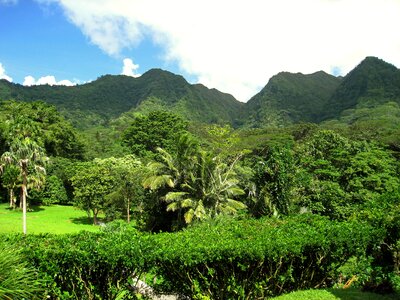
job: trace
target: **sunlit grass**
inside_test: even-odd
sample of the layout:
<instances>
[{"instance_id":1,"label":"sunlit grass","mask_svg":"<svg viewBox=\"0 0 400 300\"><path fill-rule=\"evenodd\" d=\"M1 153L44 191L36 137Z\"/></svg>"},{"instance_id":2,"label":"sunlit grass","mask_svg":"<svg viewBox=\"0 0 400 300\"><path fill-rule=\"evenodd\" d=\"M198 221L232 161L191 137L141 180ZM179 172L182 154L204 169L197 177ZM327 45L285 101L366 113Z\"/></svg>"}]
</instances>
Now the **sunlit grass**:
<instances>
[{"instance_id":1,"label":"sunlit grass","mask_svg":"<svg viewBox=\"0 0 400 300\"><path fill-rule=\"evenodd\" d=\"M78 232L82 230L91 231L98 231L100 227L92 225L85 212L70 206L52 205L54 206L45 206L33 207L33 211L27 212L27 233L53 233L58 234ZM22 232L22 210L10 210L7 203L2 203L0 206L0 233L7 233Z\"/></svg>"},{"instance_id":2,"label":"sunlit grass","mask_svg":"<svg viewBox=\"0 0 400 300\"><path fill-rule=\"evenodd\" d=\"M400 299L399 295L382 295L359 291L361 290L349 288L351 289L334 289L312 290L298 291L272 298L272 300L391 300Z\"/></svg>"}]
</instances>

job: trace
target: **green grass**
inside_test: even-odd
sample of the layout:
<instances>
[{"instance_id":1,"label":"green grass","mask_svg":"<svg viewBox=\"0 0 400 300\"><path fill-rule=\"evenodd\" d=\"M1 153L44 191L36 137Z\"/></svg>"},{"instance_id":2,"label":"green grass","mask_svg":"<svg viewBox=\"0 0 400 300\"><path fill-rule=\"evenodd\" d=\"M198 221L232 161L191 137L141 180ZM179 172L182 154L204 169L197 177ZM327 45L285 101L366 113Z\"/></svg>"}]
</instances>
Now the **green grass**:
<instances>
[{"instance_id":1,"label":"green grass","mask_svg":"<svg viewBox=\"0 0 400 300\"><path fill-rule=\"evenodd\" d=\"M87 215L84 211L75 208L71 206L66 206L55 205L51 206L34 206L33 211L27 212L27 233L51 233L58 234L79 232L83 230L90 231L98 231L100 227L92 225L91 221L88 220ZM17 233L22 232L22 210L10 210L7 203L2 203L0 206L0 233Z\"/></svg>"},{"instance_id":2,"label":"green grass","mask_svg":"<svg viewBox=\"0 0 400 300\"><path fill-rule=\"evenodd\" d=\"M276 297L270 299L277 300L391 300L400 299L400 295L382 295L371 293L361 291L357 289L349 288L351 289L334 289L312 290L298 291Z\"/></svg>"}]
</instances>

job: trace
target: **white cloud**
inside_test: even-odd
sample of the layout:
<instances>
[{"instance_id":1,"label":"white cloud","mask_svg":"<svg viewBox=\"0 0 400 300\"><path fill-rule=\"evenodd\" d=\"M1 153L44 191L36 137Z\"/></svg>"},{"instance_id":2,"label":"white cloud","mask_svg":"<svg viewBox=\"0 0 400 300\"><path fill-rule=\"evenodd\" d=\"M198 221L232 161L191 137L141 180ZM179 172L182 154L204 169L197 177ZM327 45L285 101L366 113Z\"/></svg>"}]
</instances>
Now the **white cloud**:
<instances>
[{"instance_id":1,"label":"white cloud","mask_svg":"<svg viewBox=\"0 0 400 300\"><path fill-rule=\"evenodd\" d=\"M182 70L197 77L203 84L231 93L241 100L247 100L263 86L271 76L281 71L310 73L321 69L326 71L339 70L344 74L350 70L366 56L374 55L400 67L400 37L396 28L400 28L400 0L394 0L217 0L168 0L88 0L84 1L68 0L36 0L43 2L55 2L61 5L70 21L80 28L90 41L112 56L118 56L122 49L135 46L145 38L150 38L164 49L164 60L177 62Z\"/></svg>"},{"instance_id":2,"label":"white cloud","mask_svg":"<svg viewBox=\"0 0 400 300\"><path fill-rule=\"evenodd\" d=\"M0 79L4 79L10 82L14 81L13 80L10 76L7 75L5 70L1 62L0 65Z\"/></svg>"},{"instance_id":3,"label":"white cloud","mask_svg":"<svg viewBox=\"0 0 400 300\"><path fill-rule=\"evenodd\" d=\"M139 74L135 72L139 67L139 65L135 64L134 63L132 59L126 58L123 61L122 75L124 75L134 77L138 77L142 74Z\"/></svg>"},{"instance_id":4,"label":"white cloud","mask_svg":"<svg viewBox=\"0 0 400 300\"><path fill-rule=\"evenodd\" d=\"M41 85L45 85L47 84L51 86L56 85L73 86L77 84L67 80L56 81L56 78L53 76L46 76L42 77L37 80L33 77L34 76L29 75L24 78L24 80L23 85L26 86Z\"/></svg>"},{"instance_id":5,"label":"white cloud","mask_svg":"<svg viewBox=\"0 0 400 300\"><path fill-rule=\"evenodd\" d=\"M35 78L33 76L29 75L25 77L24 80L23 85L26 86L31 86L36 84Z\"/></svg>"}]
</instances>

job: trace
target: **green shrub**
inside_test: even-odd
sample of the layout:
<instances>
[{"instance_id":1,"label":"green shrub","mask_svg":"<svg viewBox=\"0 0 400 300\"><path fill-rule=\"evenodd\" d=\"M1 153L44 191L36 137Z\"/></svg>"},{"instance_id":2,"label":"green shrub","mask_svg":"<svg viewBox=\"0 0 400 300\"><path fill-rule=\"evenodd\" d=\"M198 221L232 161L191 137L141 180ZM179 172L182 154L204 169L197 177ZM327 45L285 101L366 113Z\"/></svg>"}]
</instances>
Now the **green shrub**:
<instances>
[{"instance_id":1,"label":"green shrub","mask_svg":"<svg viewBox=\"0 0 400 300\"><path fill-rule=\"evenodd\" d=\"M78 234L58 236L52 235L29 235L24 239L18 235L0 236L0 240L21 247L31 265L37 268L46 281L47 293L52 298L68 299L70 297L81 299L136 299L131 285L134 277L144 278L147 273L157 278L155 288L160 292L178 294L191 299L258 299L294 290L332 286L337 280L340 268L353 256L364 256L368 245L376 242L376 232L364 224L353 222L335 222L323 217L312 215L301 215L280 220L276 219L242 220L224 219L192 226L184 231L176 233L142 234L126 224L116 223L99 233L82 232Z\"/></svg>"},{"instance_id":2,"label":"green shrub","mask_svg":"<svg viewBox=\"0 0 400 300\"><path fill-rule=\"evenodd\" d=\"M39 299L39 295L44 291L41 280L39 280L38 274L35 269L34 269L28 265L20 251L11 246L0 243L0 299Z\"/></svg>"},{"instance_id":3,"label":"green shrub","mask_svg":"<svg viewBox=\"0 0 400 300\"><path fill-rule=\"evenodd\" d=\"M263 219L259 220L227 221L211 226L203 224L175 234L166 233L153 236L157 244L155 267L157 274L163 279L158 288L192 297L196 295L208 296L212 299L255 299L299 289L324 287L333 285L338 276L338 269L352 256L364 255L368 245L376 237L371 227L353 222L334 222L322 217L310 215L302 215L282 220Z\"/></svg>"}]
</instances>

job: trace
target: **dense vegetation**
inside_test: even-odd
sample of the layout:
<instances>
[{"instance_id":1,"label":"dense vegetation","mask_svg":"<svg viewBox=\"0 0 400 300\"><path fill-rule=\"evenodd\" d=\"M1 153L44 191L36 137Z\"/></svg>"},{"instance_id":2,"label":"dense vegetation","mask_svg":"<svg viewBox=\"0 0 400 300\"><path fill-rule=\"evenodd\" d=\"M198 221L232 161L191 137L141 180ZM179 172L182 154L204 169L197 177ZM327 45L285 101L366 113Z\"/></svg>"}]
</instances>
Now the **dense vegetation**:
<instances>
[{"instance_id":1,"label":"dense vegetation","mask_svg":"<svg viewBox=\"0 0 400 300\"><path fill-rule=\"evenodd\" d=\"M138 78L134 78L121 75L117 76L105 75L92 82L81 85L69 87L61 86L47 86L49 85L27 87L10 83L5 80L0 80L0 99L5 100L34 101L41 100L56 106L58 110L76 126L80 128L85 128L97 125L105 125L109 120L113 119L130 110L141 111L150 106L154 109L155 103L160 109L169 110L181 114L190 120L209 123L218 123L233 122L237 117L242 105L230 95L219 92L215 89L211 90L201 85L191 85L182 77L156 68L147 72Z\"/></svg>"},{"instance_id":2,"label":"dense vegetation","mask_svg":"<svg viewBox=\"0 0 400 300\"><path fill-rule=\"evenodd\" d=\"M320 72L310 75L282 73L273 78L264 90L248 106L257 110L243 128L234 129L236 103L216 119L209 112L220 100L212 102L219 92L188 84L181 77L157 70L149 71L139 79L105 76L90 84L72 88L52 87L24 87L0 83L0 98L14 95L17 100L3 101L0 106L1 196L11 210L22 209L24 235L0 235L0 247L6 254L15 251L15 264L24 266L19 274L7 258L0 261L0 296L7 297L12 291L6 278L13 274L21 284L15 295L26 297L70 299L135 299L140 297L132 288L138 279L147 279L156 291L181 295L193 299L261 299L298 289L339 287L350 283L365 290L392 293L400 290L400 210L399 145L400 121L399 94L394 83L399 70L375 58L368 58L342 80ZM85 212L91 223L104 226L101 232L85 232L67 235L26 235L26 216L33 205L71 205ZM121 100L126 96L141 100L131 106L105 106L105 101L113 102L113 96ZM88 111L88 115L77 129L65 116ZM336 112L327 109L331 102L342 98L341 93L349 97ZM90 126L89 117L99 115L101 109L108 120L101 127L97 121ZM60 111L45 102L31 101L40 96L45 100L52 98ZM81 102L76 90L85 91L88 102ZM194 104L195 94L209 99ZM195 106L207 103L201 114ZM73 110L67 111L66 94ZM299 121L319 121L323 123L303 123ZM280 119L284 109L290 112ZM29 288L27 281L36 282ZM332 113L336 119L326 119Z\"/></svg>"},{"instance_id":3,"label":"dense vegetation","mask_svg":"<svg viewBox=\"0 0 400 300\"><path fill-rule=\"evenodd\" d=\"M341 79L321 71L310 75L296 74L285 72L280 73L271 78L268 83L259 93L249 100L246 106L245 122L249 126L257 127L285 125L301 121L306 122L319 122L322 114L325 112L325 106L329 100L332 94L339 86Z\"/></svg>"}]
</instances>

